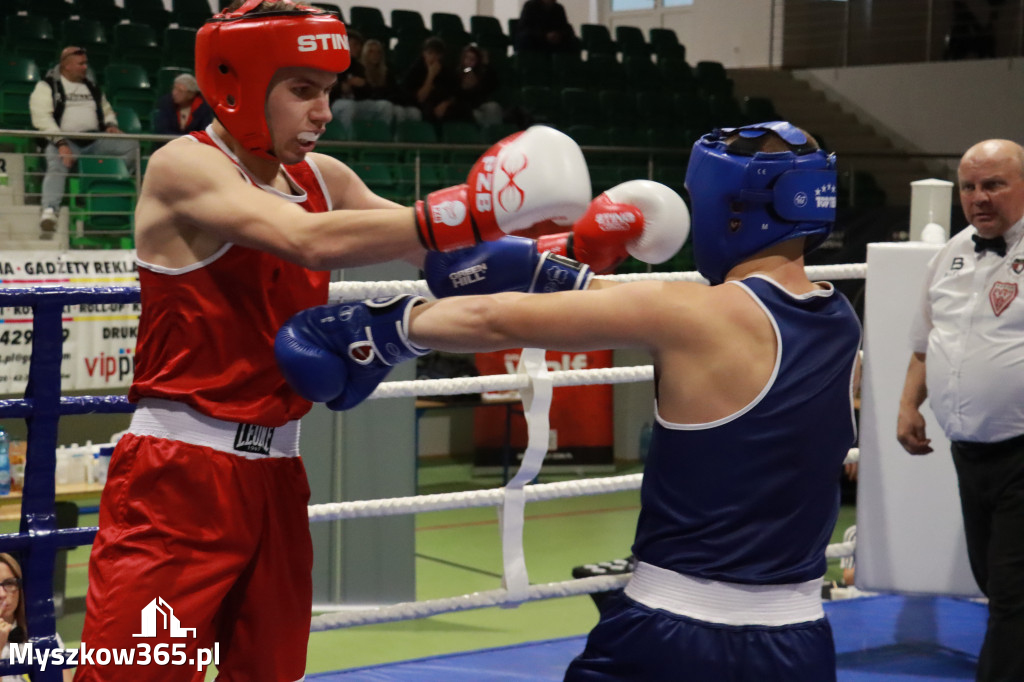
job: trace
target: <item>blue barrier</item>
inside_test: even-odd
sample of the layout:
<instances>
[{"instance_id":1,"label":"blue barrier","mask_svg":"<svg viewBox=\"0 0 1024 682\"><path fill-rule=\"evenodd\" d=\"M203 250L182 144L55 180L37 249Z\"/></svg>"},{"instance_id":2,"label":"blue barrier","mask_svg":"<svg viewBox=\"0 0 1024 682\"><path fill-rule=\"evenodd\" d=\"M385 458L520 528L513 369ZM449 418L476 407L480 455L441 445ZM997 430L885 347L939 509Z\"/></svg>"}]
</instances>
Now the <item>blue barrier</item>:
<instances>
[{"instance_id":1,"label":"blue barrier","mask_svg":"<svg viewBox=\"0 0 1024 682\"><path fill-rule=\"evenodd\" d=\"M131 413L136 408L123 396L97 396L61 397L61 370L63 348L62 318L64 306L82 304L139 303L140 289L131 287L94 287L90 288L32 287L20 289L0 289L0 307L31 307L33 311L33 341L27 387L23 399L0 400L0 418L24 418L27 424L26 466L19 533L0 534L0 552L19 552L24 580L22 597L25 601L29 639L36 651L56 648L56 621L53 597L53 583L57 549L92 544L98 528L58 529L55 508L55 484L58 423L61 416L101 413ZM33 672L33 679L39 682L60 682L61 670L48 664L43 671L38 664L7 665L7 661L0 661L0 676Z\"/></svg>"}]
</instances>

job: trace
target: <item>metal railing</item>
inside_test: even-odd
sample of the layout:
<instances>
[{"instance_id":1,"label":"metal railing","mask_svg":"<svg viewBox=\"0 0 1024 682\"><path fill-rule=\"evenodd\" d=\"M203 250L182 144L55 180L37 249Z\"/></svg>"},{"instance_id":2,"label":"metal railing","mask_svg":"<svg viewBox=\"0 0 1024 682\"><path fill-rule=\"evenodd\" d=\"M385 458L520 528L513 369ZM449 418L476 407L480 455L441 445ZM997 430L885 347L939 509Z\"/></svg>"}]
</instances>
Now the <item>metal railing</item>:
<instances>
[{"instance_id":1,"label":"metal railing","mask_svg":"<svg viewBox=\"0 0 1024 682\"><path fill-rule=\"evenodd\" d=\"M474 160L488 145L342 141L320 140L316 151L339 158L354 168L374 192L407 206L435 189L463 182ZM931 177L954 181L959 154L905 154L897 152L846 153L839 155L840 205L852 207L893 206L909 205L909 181ZM95 248L107 238L107 248L131 248L134 205L143 171L152 151L175 136L157 135L129 135L140 142L132 184L133 190L89 195L90 181L107 176L74 170L69 176L69 187L84 191L65 193L72 214L69 229L70 248ZM685 195L684 180L690 149L610 146L583 146L595 195L628 179L645 178L662 182ZM25 205L38 205L46 165L43 153L36 148L37 131L0 130L0 153L21 153L25 160ZM97 197L131 200L129 205L112 208L96 201ZM96 218L118 223L112 228ZM72 137L113 137L109 135L67 136Z\"/></svg>"}]
</instances>

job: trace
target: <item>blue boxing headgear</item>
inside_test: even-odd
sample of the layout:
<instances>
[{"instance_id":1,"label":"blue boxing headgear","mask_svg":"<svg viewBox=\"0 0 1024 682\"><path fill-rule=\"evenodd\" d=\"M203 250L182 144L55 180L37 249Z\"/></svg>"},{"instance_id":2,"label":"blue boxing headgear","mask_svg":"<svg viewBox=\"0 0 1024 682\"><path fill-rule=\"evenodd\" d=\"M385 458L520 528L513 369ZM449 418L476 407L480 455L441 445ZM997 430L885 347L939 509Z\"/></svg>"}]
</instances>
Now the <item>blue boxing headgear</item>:
<instances>
[{"instance_id":1,"label":"blue boxing headgear","mask_svg":"<svg viewBox=\"0 0 1024 682\"><path fill-rule=\"evenodd\" d=\"M694 144L687 171L685 183L690 195L694 254L698 271L713 284L720 284L735 265L766 248L794 238L805 237L805 254L820 245L832 230L836 209L836 182L835 157L817 148L804 132L787 122L776 121L714 131L705 135ZM782 152L758 151L763 141L759 138L773 131L793 149ZM729 144L724 141L732 136L739 136Z\"/></svg>"}]
</instances>

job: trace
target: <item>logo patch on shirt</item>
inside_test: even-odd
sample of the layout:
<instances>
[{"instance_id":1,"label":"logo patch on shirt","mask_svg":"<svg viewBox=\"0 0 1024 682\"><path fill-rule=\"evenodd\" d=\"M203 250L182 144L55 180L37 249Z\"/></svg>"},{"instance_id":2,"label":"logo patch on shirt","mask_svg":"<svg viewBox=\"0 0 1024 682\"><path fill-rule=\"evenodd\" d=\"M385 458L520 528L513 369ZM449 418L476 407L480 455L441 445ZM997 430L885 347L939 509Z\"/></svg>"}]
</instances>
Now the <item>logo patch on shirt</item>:
<instances>
[{"instance_id":1,"label":"logo patch on shirt","mask_svg":"<svg viewBox=\"0 0 1024 682\"><path fill-rule=\"evenodd\" d=\"M1011 268L1014 273L1020 275L1024 270L1024 258L1015 258L1011 264Z\"/></svg>"},{"instance_id":2,"label":"logo patch on shirt","mask_svg":"<svg viewBox=\"0 0 1024 682\"><path fill-rule=\"evenodd\" d=\"M996 316L1000 316L1008 307L1016 297L1018 292L1018 287L1016 283L1010 283L996 282L993 286L989 293L989 300L992 308Z\"/></svg>"},{"instance_id":3,"label":"logo patch on shirt","mask_svg":"<svg viewBox=\"0 0 1024 682\"><path fill-rule=\"evenodd\" d=\"M239 424L234 441L234 449L238 451L266 455L270 454L271 445L275 428L248 424Z\"/></svg>"}]
</instances>

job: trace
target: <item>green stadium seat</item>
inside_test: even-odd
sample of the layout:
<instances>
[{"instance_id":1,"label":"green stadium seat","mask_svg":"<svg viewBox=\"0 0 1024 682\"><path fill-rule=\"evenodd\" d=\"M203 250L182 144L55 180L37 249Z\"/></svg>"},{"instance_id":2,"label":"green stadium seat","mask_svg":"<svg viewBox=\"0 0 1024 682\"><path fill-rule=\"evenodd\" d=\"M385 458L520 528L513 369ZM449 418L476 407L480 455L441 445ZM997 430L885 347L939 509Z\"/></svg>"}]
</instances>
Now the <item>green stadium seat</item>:
<instances>
[{"instance_id":1,"label":"green stadium seat","mask_svg":"<svg viewBox=\"0 0 1024 682\"><path fill-rule=\"evenodd\" d=\"M123 18L128 19L130 23L149 25L159 36L171 23L173 18L171 12L164 5L163 0L123 0Z\"/></svg>"},{"instance_id":2,"label":"green stadium seat","mask_svg":"<svg viewBox=\"0 0 1024 682\"><path fill-rule=\"evenodd\" d=\"M172 0L171 11L173 20L180 27L199 28L213 15L208 0Z\"/></svg>"},{"instance_id":3,"label":"green stadium seat","mask_svg":"<svg viewBox=\"0 0 1024 682\"><path fill-rule=\"evenodd\" d=\"M649 29L649 40L652 50L660 62L663 58L679 58L685 60L686 56L685 46L679 43L677 35L673 29L657 27Z\"/></svg>"},{"instance_id":4,"label":"green stadium seat","mask_svg":"<svg viewBox=\"0 0 1024 682\"><path fill-rule=\"evenodd\" d=\"M599 194L619 184L619 172L617 166L607 163L589 163L590 179L594 194Z\"/></svg>"},{"instance_id":5,"label":"green stadium seat","mask_svg":"<svg viewBox=\"0 0 1024 682\"><path fill-rule=\"evenodd\" d=\"M672 97L672 109L674 113L676 122L680 127L692 130L708 131L714 125L725 125L712 117L709 100L698 95L678 93Z\"/></svg>"},{"instance_id":6,"label":"green stadium seat","mask_svg":"<svg viewBox=\"0 0 1024 682\"><path fill-rule=\"evenodd\" d=\"M143 128L140 118L134 109L127 107L123 107L115 110L119 127L124 133L131 134L139 134L149 132Z\"/></svg>"},{"instance_id":7,"label":"green stadium seat","mask_svg":"<svg viewBox=\"0 0 1024 682\"><path fill-rule=\"evenodd\" d=\"M418 121L408 120L396 123L395 138L397 142L404 143L408 145L434 145L439 142L436 128L433 124L425 121ZM411 147L406 149L403 155L406 163L413 163L418 156L422 163L439 163L445 160L444 150L437 148Z\"/></svg>"},{"instance_id":8,"label":"green stadium seat","mask_svg":"<svg viewBox=\"0 0 1024 682\"><path fill-rule=\"evenodd\" d=\"M661 73L662 84L665 88L674 92L697 93L697 82L692 67L686 62L685 58L667 57L658 60L658 68Z\"/></svg>"},{"instance_id":9,"label":"green stadium seat","mask_svg":"<svg viewBox=\"0 0 1024 682\"><path fill-rule=\"evenodd\" d=\"M350 25L361 33L365 39L375 38L387 45L392 37L395 37L395 33L386 23L382 12L378 7L362 6L355 5L349 8Z\"/></svg>"},{"instance_id":10,"label":"green stadium seat","mask_svg":"<svg viewBox=\"0 0 1024 682\"><path fill-rule=\"evenodd\" d=\"M197 29L185 26L172 26L163 31L163 42L161 50L161 65L166 66L174 66L194 70L194 58Z\"/></svg>"},{"instance_id":11,"label":"green stadium seat","mask_svg":"<svg viewBox=\"0 0 1024 682\"><path fill-rule=\"evenodd\" d=\"M537 123L557 124L561 119L561 103L556 91L552 88L545 86L525 86L520 89L518 97L519 106Z\"/></svg>"},{"instance_id":12,"label":"green stadium seat","mask_svg":"<svg viewBox=\"0 0 1024 682\"><path fill-rule=\"evenodd\" d=\"M623 68L630 89L636 91L653 91L662 89L661 73L656 65L647 56L632 54L623 58Z\"/></svg>"},{"instance_id":13,"label":"green stadium seat","mask_svg":"<svg viewBox=\"0 0 1024 682\"><path fill-rule=\"evenodd\" d=\"M76 14L81 17L99 21L109 30L121 21L123 14L123 9L115 3L115 0L74 0L71 14Z\"/></svg>"},{"instance_id":14,"label":"green stadium seat","mask_svg":"<svg viewBox=\"0 0 1024 682\"><path fill-rule=\"evenodd\" d=\"M391 22L391 27L400 40L408 40L422 44L423 41L429 36L431 32L427 27L424 21L423 16L419 11L415 10L393 9L390 14Z\"/></svg>"},{"instance_id":15,"label":"green stadium seat","mask_svg":"<svg viewBox=\"0 0 1024 682\"><path fill-rule=\"evenodd\" d=\"M610 146L629 147L650 147L650 142L645 128L641 128L635 125L628 125L624 126L616 126L607 128L606 132L607 142Z\"/></svg>"},{"instance_id":16,"label":"green stadium seat","mask_svg":"<svg viewBox=\"0 0 1024 682\"><path fill-rule=\"evenodd\" d=\"M514 56L513 64L517 80L521 87L534 86L552 86L552 61L549 53L538 51L521 51Z\"/></svg>"},{"instance_id":17,"label":"green stadium seat","mask_svg":"<svg viewBox=\"0 0 1024 682\"><path fill-rule=\"evenodd\" d=\"M500 21L496 17L489 15L472 15L470 18L470 34L477 43L485 44L499 43L507 46L511 45L511 40L509 36L504 33Z\"/></svg>"},{"instance_id":18,"label":"green stadium seat","mask_svg":"<svg viewBox=\"0 0 1024 682\"><path fill-rule=\"evenodd\" d=\"M103 88L108 96L122 91L151 90L151 83L146 70L138 64L127 62L110 63L103 71Z\"/></svg>"},{"instance_id":19,"label":"green stadium seat","mask_svg":"<svg viewBox=\"0 0 1024 682\"><path fill-rule=\"evenodd\" d=\"M430 123L425 121L405 120L397 123L395 138L397 142L411 143L434 144L438 142L437 132L435 127Z\"/></svg>"},{"instance_id":20,"label":"green stadium seat","mask_svg":"<svg viewBox=\"0 0 1024 682\"><path fill-rule=\"evenodd\" d=\"M73 233L80 223L85 231L84 237L96 232L125 231L130 232L133 226L133 215L137 189L135 181L130 175L124 162L119 158L83 156L78 160L77 174L68 178L68 195Z\"/></svg>"},{"instance_id":21,"label":"green stadium seat","mask_svg":"<svg viewBox=\"0 0 1024 682\"><path fill-rule=\"evenodd\" d=\"M624 57L628 55L638 55L648 58L652 52L652 48L647 42L643 32L639 27L627 25L620 25L615 27L615 41L619 50Z\"/></svg>"},{"instance_id":22,"label":"green stadium seat","mask_svg":"<svg viewBox=\"0 0 1024 682\"><path fill-rule=\"evenodd\" d=\"M601 105L598 92L588 88L567 88L561 91L561 121L565 126L588 125L596 126L602 124L602 118Z\"/></svg>"},{"instance_id":23,"label":"green stadium seat","mask_svg":"<svg viewBox=\"0 0 1024 682\"><path fill-rule=\"evenodd\" d=\"M593 125L581 124L566 126L564 132L581 146L607 146L607 137L604 131L600 127Z\"/></svg>"},{"instance_id":24,"label":"green stadium seat","mask_svg":"<svg viewBox=\"0 0 1024 682\"><path fill-rule=\"evenodd\" d=\"M716 61L705 60L697 63L694 69L694 73L699 89L706 94L732 94L732 82L729 78L723 64Z\"/></svg>"},{"instance_id":25,"label":"green stadium seat","mask_svg":"<svg viewBox=\"0 0 1024 682\"><path fill-rule=\"evenodd\" d=\"M48 66L56 63L59 53L59 49L52 22L46 17L39 15L13 15L6 18L5 25L4 51L9 54L30 57L39 64Z\"/></svg>"},{"instance_id":26,"label":"green stadium seat","mask_svg":"<svg viewBox=\"0 0 1024 682\"><path fill-rule=\"evenodd\" d=\"M0 85L0 128L23 130L33 129L29 108L29 101L31 93L35 86L34 84L9 82Z\"/></svg>"},{"instance_id":27,"label":"green stadium seat","mask_svg":"<svg viewBox=\"0 0 1024 682\"><path fill-rule=\"evenodd\" d=\"M673 110L673 95L665 91L640 91L635 94L637 120L644 127L651 127L668 126L675 122L675 116Z\"/></svg>"},{"instance_id":28,"label":"green stadium seat","mask_svg":"<svg viewBox=\"0 0 1024 682\"><path fill-rule=\"evenodd\" d=\"M0 84L9 83L29 83L33 85L40 80L42 73L34 59L25 56L3 55L0 58Z\"/></svg>"},{"instance_id":29,"label":"green stadium seat","mask_svg":"<svg viewBox=\"0 0 1024 682\"><path fill-rule=\"evenodd\" d=\"M472 36L466 31L460 16L454 13L442 12L433 12L431 16L431 29L434 34L442 38L448 46L451 54L455 55L466 45L472 42Z\"/></svg>"},{"instance_id":30,"label":"green stadium seat","mask_svg":"<svg viewBox=\"0 0 1024 682\"><path fill-rule=\"evenodd\" d=\"M627 128L631 126L635 127L638 120L635 97L632 92L611 90L602 90L598 93L599 113L603 119L603 125L614 128Z\"/></svg>"},{"instance_id":31,"label":"green stadium seat","mask_svg":"<svg viewBox=\"0 0 1024 682\"><path fill-rule=\"evenodd\" d=\"M148 74L155 74L160 67L164 65L162 61L162 52L156 37L162 34L163 28L159 32L152 26L136 22L116 24L112 29L113 41L113 48L111 58L111 62L140 65Z\"/></svg>"},{"instance_id":32,"label":"green stadium seat","mask_svg":"<svg viewBox=\"0 0 1024 682\"><path fill-rule=\"evenodd\" d=\"M625 90L630 87L623 67L614 54L590 54L585 62L588 73L588 80L590 87L619 90Z\"/></svg>"},{"instance_id":33,"label":"green stadium seat","mask_svg":"<svg viewBox=\"0 0 1024 682\"><path fill-rule=\"evenodd\" d=\"M390 124L386 122L378 120L362 119L355 119L352 123L351 131L349 139L353 141L376 142L390 142L394 139Z\"/></svg>"},{"instance_id":34,"label":"green stadium seat","mask_svg":"<svg viewBox=\"0 0 1024 682\"><path fill-rule=\"evenodd\" d=\"M591 56L599 54L614 56L617 51L617 47L607 26L600 24L595 24L583 23L580 28L580 39L582 44L582 48L586 51L589 59Z\"/></svg>"},{"instance_id":35,"label":"green stadium seat","mask_svg":"<svg viewBox=\"0 0 1024 682\"><path fill-rule=\"evenodd\" d=\"M332 119L326 126L325 131L320 139L326 141L346 141L349 139L348 134L343 125L336 119Z\"/></svg>"},{"instance_id":36,"label":"green stadium seat","mask_svg":"<svg viewBox=\"0 0 1024 682\"><path fill-rule=\"evenodd\" d=\"M496 125L485 127L483 131L484 139L485 144L491 144L499 141L519 131L519 126L511 123L501 123Z\"/></svg>"},{"instance_id":37,"label":"green stadium seat","mask_svg":"<svg viewBox=\"0 0 1024 682\"><path fill-rule=\"evenodd\" d=\"M390 165L385 163L358 163L353 167L357 174L373 192L385 198L394 200L400 197L397 181Z\"/></svg>"},{"instance_id":38,"label":"green stadium seat","mask_svg":"<svg viewBox=\"0 0 1024 682\"><path fill-rule=\"evenodd\" d=\"M589 73L586 65L577 52L561 52L551 55L551 64L553 85L560 88L577 87L586 87L590 84Z\"/></svg>"},{"instance_id":39,"label":"green stadium seat","mask_svg":"<svg viewBox=\"0 0 1024 682\"><path fill-rule=\"evenodd\" d=\"M416 167L414 163L406 162L393 166L396 177L396 185L399 193L408 199L405 203L410 203L425 196L429 193L447 186L444 181L443 165L434 163L420 163L419 187L417 192L416 179Z\"/></svg>"},{"instance_id":40,"label":"green stadium seat","mask_svg":"<svg viewBox=\"0 0 1024 682\"><path fill-rule=\"evenodd\" d=\"M479 126L475 123L460 121L448 121L441 124L440 138L442 142L449 144L484 144L483 133Z\"/></svg>"}]
</instances>

